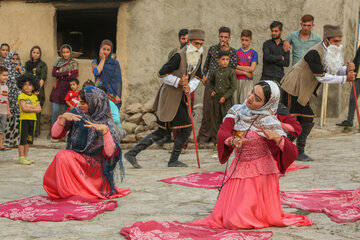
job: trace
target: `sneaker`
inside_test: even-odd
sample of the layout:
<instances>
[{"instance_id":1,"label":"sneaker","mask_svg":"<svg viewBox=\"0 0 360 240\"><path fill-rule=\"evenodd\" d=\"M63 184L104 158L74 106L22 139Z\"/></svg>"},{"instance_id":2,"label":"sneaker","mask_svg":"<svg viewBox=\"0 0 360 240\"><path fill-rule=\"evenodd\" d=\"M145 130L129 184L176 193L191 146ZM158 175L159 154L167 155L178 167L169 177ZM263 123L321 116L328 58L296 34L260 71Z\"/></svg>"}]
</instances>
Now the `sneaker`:
<instances>
[{"instance_id":1,"label":"sneaker","mask_svg":"<svg viewBox=\"0 0 360 240\"><path fill-rule=\"evenodd\" d=\"M335 124L338 126L345 127L352 127L353 125L354 124L347 120L345 120L340 123Z\"/></svg>"},{"instance_id":2,"label":"sneaker","mask_svg":"<svg viewBox=\"0 0 360 240\"><path fill-rule=\"evenodd\" d=\"M35 163L35 160L31 160L27 158L29 157L25 156L24 159L32 164L33 163Z\"/></svg>"},{"instance_id":3,"label":"sneaker","mask_svg":"<svg viewBox=\"0 0 360 240\"><path fill-rule=\"evenodd\" d=\"M19 163L23 165L29 165L32 163L24 158L26 157L19 157Z\"/></svg>"}]
</instances>

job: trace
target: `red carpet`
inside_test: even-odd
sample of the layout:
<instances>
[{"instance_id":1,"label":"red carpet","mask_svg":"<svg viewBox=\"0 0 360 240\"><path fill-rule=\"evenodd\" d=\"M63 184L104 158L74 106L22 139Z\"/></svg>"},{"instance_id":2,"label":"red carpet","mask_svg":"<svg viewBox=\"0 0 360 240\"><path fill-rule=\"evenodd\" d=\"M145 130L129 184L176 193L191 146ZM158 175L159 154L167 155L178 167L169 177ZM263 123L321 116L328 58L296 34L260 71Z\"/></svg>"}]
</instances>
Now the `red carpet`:
<instances>
[{"instance_id":1,"label":"red carpet","mask_svg":"<svg viewBox=\"0 0 360 240\"><path fill-rule=\"evenodd\" d=\"M215 189L221 187L222 181L224 176L224 172L209 172L205 173L193 173L188 175L158 180L158 181L167 182L165 183L184 185L184 186L200 188L211 189ZM309 166L301 166L294 164L292 164L287 170L287 172L294 171L298 169L309 168ZM279 175L282 176L284 175Z\"/></svg>"},{"instance_id":2,"label":"red carpet","mask_svg":"<svg viewBox=\"0 0 360 240\"><path fill-rule=\"evenodd\" d=\"M47 196L34 196L28 198L7 202L0 205L0 217L6 217L15 220L20 220L33 222L42 221L58 221L81 220L88 220L105 211L113 211L117 206L117 201L107 201L91 199L87 199L82 197L76 196L68 198L68 199L52 200Z\"/></svg>"},{"instance_id":3,"label":"red carpet","mask_svg":"<svg viewBox=\"0 0 360 240\"><path fill-rule=\"evenodd\" d=\"M360 188L354 190L325 190L303 191L287 191L281 192L281 200L282 204L287 205L291 207L303 210L313 212L321 212L326 214L333 221L339 223L352 222L360 220Z\"/></svg>"},{"instance_id":4,"label":"red carpet","mask_svg":"<svg viewBox=\"0 0 360 240\"><path fill-rule=\"evenodd\" d=\"M272 236L272 232L268 231L264 232L252 231L242 231L222 229L217 229L206 227L200 226L196 226L189 223L182 223L175 221L150 221L144 222L140 221L135 223L131 226L122 228L120 234L124 235L126 239L137 240L173 240L177 239L196 240L213 240L217 239L228 240L267 240Z\"/></svg>"}]
</instances>

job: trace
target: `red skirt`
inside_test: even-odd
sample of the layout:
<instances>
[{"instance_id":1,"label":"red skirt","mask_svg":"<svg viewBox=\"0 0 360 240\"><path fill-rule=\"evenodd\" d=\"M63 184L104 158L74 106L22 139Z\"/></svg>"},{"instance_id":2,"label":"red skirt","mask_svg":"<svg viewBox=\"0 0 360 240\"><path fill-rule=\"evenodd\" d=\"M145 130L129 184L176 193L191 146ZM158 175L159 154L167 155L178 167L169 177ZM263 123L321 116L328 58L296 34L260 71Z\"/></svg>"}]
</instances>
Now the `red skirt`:
<instances>
[{"instance_id":1,"label":"red skirt","mask_svg":"<svg viewBox=\"0 0 360 240\"><path fill-rule=\"evenodd\" d=\"M212 211L211 215L203 219L197 220L193 224L210 226L215 228L238 229L258 229L273 226L287 226L291 225L298 226L303 226L312 225L312 221L305 216L302 216L283 212L280 200L279 181L277 174L261 175L256 177L246 178L231 178L223 187L219 197Z\"/></svg>"},{"instance_id":2,"label":"red skirt","mask_svg":"<svg viewBox=\"0 0 360 240\"><path fill-rule=\"evenodd\" d=\"M106 186L102 186L103 180L102 170L101 167L91 167L84 156L72 150L60 150L57 154L45 173L43 180L43 186L49 197L53 199L68 198L72 196L80 196L93 199L108 199L103 195L101 193L101 188L106 189ZM119 198L128 195L131 191L128 189L120 189L116 187L117 192L109 197L111 198ZM90 170L92 174L86 174Z\"/></svg>"}]
</instances>

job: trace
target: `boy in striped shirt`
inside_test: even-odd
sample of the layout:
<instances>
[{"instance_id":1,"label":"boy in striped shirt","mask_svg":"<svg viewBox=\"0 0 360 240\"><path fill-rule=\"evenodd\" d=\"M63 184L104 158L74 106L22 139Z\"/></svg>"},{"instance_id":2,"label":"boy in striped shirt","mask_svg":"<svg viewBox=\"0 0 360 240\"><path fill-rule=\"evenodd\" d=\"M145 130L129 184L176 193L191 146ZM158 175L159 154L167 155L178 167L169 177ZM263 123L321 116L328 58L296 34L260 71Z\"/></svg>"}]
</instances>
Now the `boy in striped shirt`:
<instances>
[{"instance_id":1,"label":"boy in striped shirt","mask_svg":"<svg viewBox=\"0 0 360 240\"><path fill-rule=\"evenodd\" d=\"M254 50L250 48L250 44L252 40L252 32L249 30L243 30L241 33L241 37L242 47L237 50L237 66L235 71L238 79L237 84L237 88L235 100L235 104L242 104L246 98L248 94L253 88L253 73L258 63L258 53Z\"/></svg>"}]
</instances>

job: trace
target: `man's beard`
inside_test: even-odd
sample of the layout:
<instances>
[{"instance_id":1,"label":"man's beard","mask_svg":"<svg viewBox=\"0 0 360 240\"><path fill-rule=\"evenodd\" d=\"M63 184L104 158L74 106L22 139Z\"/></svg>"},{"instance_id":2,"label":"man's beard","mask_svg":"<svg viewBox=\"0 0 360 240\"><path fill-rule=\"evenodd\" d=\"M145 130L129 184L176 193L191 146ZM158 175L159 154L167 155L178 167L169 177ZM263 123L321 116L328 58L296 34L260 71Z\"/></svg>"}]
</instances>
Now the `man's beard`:
<instances>
[{"instance_id":1,"label":"man's beard","mask_svg":"<svg viewBox=\"0 0 360 240\"><path fill-rule=\"evenodd\" d=\"M272 40L276 40L281 38L281 35L280 34L276 36L272 36Z\"/></svg>"},{"instance_id":2,"label":"man's beard","mask_svg":"<svg viewBox=\"0 0 360 240\"><path fill-rule=\"evenodd\" d=\"M343 46L341 44L339 47L335 45L329 45L325 54L324 60L326 72L330 74L335 74L340 70L344 63L342 50Z\"/></svg>"},{"instance_id":3,"label":"man's beard","mask_svg":"<svg viewBox=\"0 0 360 240\"><path fill-rule=\"evenodd\" d=\"M186 50L187 69L188 74L191 74L196 68L200 59L201 55L203 52L203 47L202 47L199 49L198 49L191 44L189 44Z\"/></svg>"}]
</instances>

